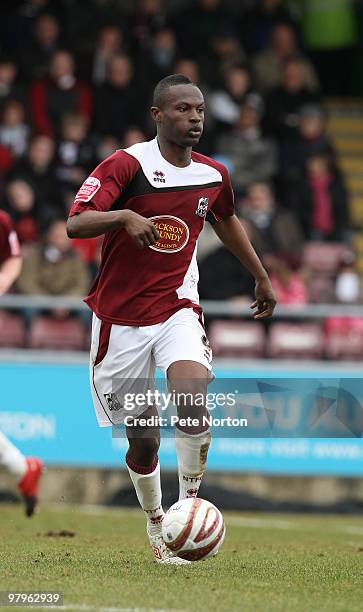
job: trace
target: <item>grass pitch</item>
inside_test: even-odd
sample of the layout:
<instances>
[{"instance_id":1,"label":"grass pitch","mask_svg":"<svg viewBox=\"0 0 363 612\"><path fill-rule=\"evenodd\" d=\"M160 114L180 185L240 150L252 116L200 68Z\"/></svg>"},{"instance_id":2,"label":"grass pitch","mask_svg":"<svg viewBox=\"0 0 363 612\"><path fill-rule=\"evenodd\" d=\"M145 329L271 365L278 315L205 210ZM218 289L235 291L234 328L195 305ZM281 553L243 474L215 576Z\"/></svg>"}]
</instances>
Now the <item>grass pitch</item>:
<instances>
[{"instance_id":1,"label":"grass pitch","mask_svg":"<svg viewBox=\"0 0 363 612\"><path fill-rule=\"evenodd\" d=\"M226 513L227 533L225 542L218 556L186 567L161 566L153 563L145 535L145 523L141 511L90 509L79 507L43 507L40 513L31 520L24 519L21 506L0 505L0 590L33 591L63 591L65 611L110 612L165 610L272 612L350 612L362 610L363 592L363 517L245 514ZM75 531L74 537L65 537L53 533L64 530ZM0 611L15 609L1 606Z\"/></svg>"}]
</instances>

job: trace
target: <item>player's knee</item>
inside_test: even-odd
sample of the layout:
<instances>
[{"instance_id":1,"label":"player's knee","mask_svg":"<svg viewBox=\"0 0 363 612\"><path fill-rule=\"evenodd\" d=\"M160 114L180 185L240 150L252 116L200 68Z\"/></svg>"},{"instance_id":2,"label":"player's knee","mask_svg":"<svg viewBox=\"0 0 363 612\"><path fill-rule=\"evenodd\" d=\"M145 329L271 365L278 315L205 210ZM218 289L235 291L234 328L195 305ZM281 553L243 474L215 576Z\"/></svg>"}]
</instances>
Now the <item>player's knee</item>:
<instances>
[{"instance_id":1,"label":"player's knee","mask_svg":"<svg viewBox=\"0 0 363 612\"><path fill-rule=\"evenodd\" d=\"M146 438L133 438L129 439L129 454L134 462L140 465L144 466L151 465L155 461L158 451L160 443L159 435L157 435Z\"/></svg>"},{"instance_id":2,"label":"player's knee","mask_svg":"<svg viewBox=\"0 0 363 612\"><path fill-rule=\"evenodd\" d=\"M206 409L206 403L205 399L206 395L206 384L202 381L179 381L174 390L178 417L182 428L186 425L186 431L193 433L190 427L196 427L196 430L207 429L208 425L203 422L208 417L208 413Z\"/></svg>"},{"instance_id":3,"label":"player's knee","mask_svg":"<svg viewBox=\"0 0 363 612\"><path fill-rule=\"evenodd\" d=\"M170 384L176 405L181 408L196 408L199 406L204 406L207 387L205 381L193 380L181 380Z\"/></svg>"}]
</instances>

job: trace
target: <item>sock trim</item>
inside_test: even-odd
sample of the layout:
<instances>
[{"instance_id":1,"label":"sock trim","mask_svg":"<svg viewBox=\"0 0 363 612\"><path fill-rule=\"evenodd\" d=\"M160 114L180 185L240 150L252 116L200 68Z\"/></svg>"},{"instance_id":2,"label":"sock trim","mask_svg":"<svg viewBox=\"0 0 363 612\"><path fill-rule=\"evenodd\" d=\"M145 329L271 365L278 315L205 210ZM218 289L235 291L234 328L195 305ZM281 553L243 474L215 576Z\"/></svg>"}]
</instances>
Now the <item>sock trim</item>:
<instances>
[{"instance_id":1,"label":"sock trim","mask_svg":"<svg viewBox=\"0 0 363 612\"><path fill-rule=\"evenodd\" d=\"M204 425L202 425L199 427L195 427L193 426L192 428L187 426L184 427L179 425L179 423L175 423L175 428L185 435L187 435L191 437L199 435L203 433L206 433L210 428L208 424Z\"/></svg>"},{"instance_id":2,"label":"sock trim","mask_svg":"<svg viewBox=\"0 0 363 612\"><path fill-rule=\"evenodd\" d=\"M146 475L150 474L156 470L158 463L158 456L156 456L155 460L151 466L140 466L131 460L127 453L125 458L127 466L133 471L137 473L142 475Z\"/></svg>"}]
</instances>

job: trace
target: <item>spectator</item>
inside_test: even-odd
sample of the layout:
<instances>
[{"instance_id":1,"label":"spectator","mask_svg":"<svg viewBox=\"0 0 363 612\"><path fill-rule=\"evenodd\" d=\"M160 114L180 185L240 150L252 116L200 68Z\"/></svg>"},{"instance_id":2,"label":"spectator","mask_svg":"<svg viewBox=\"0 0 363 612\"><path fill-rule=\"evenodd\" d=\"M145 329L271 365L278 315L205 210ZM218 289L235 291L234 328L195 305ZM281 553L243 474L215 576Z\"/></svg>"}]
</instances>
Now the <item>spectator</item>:
<instances>
[{"instance_id":1,"label":"spectator","mask_svg":"<svg viewBox=\"0 0 363 612\"><path fill-rule=\"evenodd\" d=\"M211 41L222 25L233 25L233 19L222 4L220 0L196 0L191 2L184 8L176 14L172 20L172 26L176 34L179 45L187 55L194 57L197 61L208 56L212 51Z\"/></svg>"},{"instance_id":2,"label":"spectator","mask_svg":"<svg viewBox=\"0 0 363 612\"><path fill-rule=\"evenodd\" d=\"M70 113L79 113L89 120L91 119L92 105L91 91L87 85L77 80L75 76L75 69L73 56L67 51L57 51L51 58L49 66L49 77L39 81L35 81L31 89L31 105L34 125L37 132L53 137L59 133L63 116Z\"/></svg>"},{"instance_id":3,"label":"spectator","mask_svg":"<svg viewBox=\"0 0 363 612\"><path fill-rule=\"evenodd\" d=\"M268 254L277 254L283 256L292 264L300 260L303 246L303 236L295 217L292 213L283 209L277 205L272 191L268 184L264 183L255 183L248 186L246 199L239 202L237 206L237 210L241 216L249 221L251 228L251 239L255 249L262 256Z\"/></svg>"},{"instance_id":4,"label":"spectator","mask_svg":"<svg viewBox=\"0 0 363 612\"><path fill-rule=\"evenodd\" d=\"M55 173L54 157L55 153L55 143L53 139L47 136L39 136L32 137L26 156L19 160L13 169L11 174L12 178L19 178L31 183L37 194L37 199L44 206L59 210L61 206L60 195L60 186L57 180Z\"/></svg>"},{"instance_id":5,"label":"spectator","mask_svg":"<svg viewBox=\"0 0 363 612\"><path fill-rule=\"evenodd\" d=\"M109 25L104 27L100 30L97 38L97 42L91 62L92 66L92 81L96 86L102 84L106 81L110 60L124 49L124 43L123 34L120 28L114 25Z\"/></svg>"},{"instance_id":6,"label":"spectator","mask_svg":"<svg viewBox=\"0 0 363 612\"><path fill-rule=\"evenodd\" d=\"M252 3L252 8L242 13L241 22L241 37L245 47L250 52L254 52L259 51L267 47L271 38L271 34L274 28L278 25L291 23L291 19L288 11L284 8L283 4L287 4L282 0L258 0Z\"/></svg>"},{"instance_id":7,"label":"spectator","mask_svg":"<svg viewBox=\"0 0 363 612\"><path fill-rule=\"evenodd\" d=\"M307 240L343 240L348 221L348 214L347 193L343 182L338 173L334 171L328 158L323 154L316 154L307 159L306 170L306 176L292 190L290 196L291 206L295 211Z\"/></svg>"},{"instance_id":8,"label":"spectator","mask_svg":"<svg viewBox=\"0 0 363 612\"><path fill-rule=\"evenodd\" d=\"M126 131L122 143L122 148L125 149L134 145L135 144L142 142L146 140L146 136L142 129L137 126L130 126Z\"/></svg>"},{"instance_id":9,"label":"spectator","mask_svg":"<svg viewBox=\"0 0 363 612\"><path fill-rule=\"evenodd\" d=\"M34 27L32 39L29 45L23 45L21 49L20 60L22 71L27 81L31 81L45 78L47 74L49 62L54 54L59 48L60 42L60 28L58 20L52 14L41 14L37 19Z\"/></svg>"},{"instance_id":10,"label":"spectator","mask_svg":"<svg viewBox=\"0 0 363 612\"><path fill-rule=\"evenodd\" d=\"M176 60L178 51L176 38L172 29L166 27L156 32L153 37L151 47L140 54L137 62L139 66L138 71L143 71L144 75L143 82L143 88L147 95L150 95L150 91L155 84L162 78L173 72L173 66Z\"/></svg>"},{"instance_id":11,"label":"spectator","mask_svg":"<svg viewBox=\"0 0 363 612\"><path fill-rule=\"evenodd\" d=\"M291 26L286 23L282 23L275 26L271 34L270 44L268 48L259 52L255 57L253 61L253 73L257 87L261 92L266 92L281 86L283 79L284 63L298 52L295 32ZM308 58L300 55L300 62L303 74L303 86L309 91L317 92L319 85L318 79L312 64Z\"/></svg>"},{"instance_id":12,"label":"spectator","mask_svg":"<svg viewBox=\"0 0 363 612\"><path fill-rule=\"evenodd\" d=\"M294 269L288 261L284 257L273 255L269 255L264 258L265 266L269 273L270 278L278 303L284 305L302 305L308 303L308 293L302 276L298 270Z\"/></svg>"},{"instance_id":13,"label":"spectator","mask_svg":"<svg viewBox=\"0 0 363 612\"><path fill-rule=\"evenodd\" d=\"M261 130L259 109L247 103L241 107L239 119L232 131L219 137L215 151L227 161L231 171L232 183L237 195L241 195L251 182L267 181L273 177L277 171L277 151L275 143L270 139L263 137Z\"/></svg>"},{"instance_id":14,"label":"spectator","mask_svg":"<svg viewBox=\"0 0 363 612\"><path fill-rule=\"evenodd\" d=\"M29 250L27 256L24 260L22 272L16 284L20 292L29 295L48 295L81 296L85 294L89 287L89 277L87 266L72 248L71 242L66 233L66 222L62 220L56 220L51 223L42 243L33 245Z\"/></svg>"},{"instance_id":15,"label":"spectator","mask_svg":"<svg viewBox=\"0 0 363 612\"><path fill-rule=\"evenodd\" d=\"M7 186L7 209L13 221L14 227L19 239L20 243L25 244L33 243L38 241L40 237L40 218L39 203L36 202L36 198L34 190L31 184L23 180L16 179L9 182Z\"/></svg>"},{"instance_id":16,"label":"spectator","mask_svg":"<svg viewBox=\"0 0 363 612\"><path fill-rule=\"evenodd\" d=\"M280 150L280 174L285 183L287 193L289 189L289 183L293 185L294 182L300 180L304 174L307 160L310 156L321 153L327 155L330 159L333 165L335 165L335 153L329 138L326 133L324 116L321 107L313 105L309 105L301 108L299 115L298 134L294 137L287 137L282 140Z\"/></svg>"},{"instance_id":17,"label":"spectator","mask_svg":"<svg viewBox=\"0 0 363 612\"><path fill-rule=\"evenodd\" d=\"M64 2L54 2L54 0L8 0L12 6L12 14L7 24L7 29L6 36L8 43L8 48L19 55L24 47L29 48L32 41L35 27L39 16L44 13L50 14L51 12L56 14L58 9L60 14L64 17ZM7 2L2 2L2 10L4 5Z\"/></svg>"},{"instance_id":18,"label":"spectator","mask_svg":"<svg viewBox=\"0 0 363 612\"><path fill-rule=\"evenodd\" d=\"M2 113L6 102L10 99L16 99L25 103L26 99L24 88L17 80L17 64L10 57L2 57L0 60L0 113Z\"/></svg>"},{"instance_id":19,"label":"spectator","mask_svg":"<svg viewBox=\"0 0 363 612\"><path fill-rule=\"evenodd\" d=\"M199 265L200 280L198 285L199 295L202 300L229 300L239 298L240 301L245 301L250 304L253 299L254 291L254 280L248 272L230 252L230 251L223 246L219 246L216 250L206 256ZM214 282L217 277L219 282Z\"/></svg>"},{"instance_id":20,"label":"spectator","mask_svg":"<svg viewBox=\"0 0 363 612\"><path fill-rule=\"evenodd\" d=\"M134 51L141 51L150 49L154 35L166 25L166 16L162 6L162 0L139 0L137 9L130 21L130 30L134 47Z\"/></svg>"},{"instance_id":21,"label":"spectator","mask_svg":"<svg viewBox=\"0 0 363 612\"><path fill-rule=\"evenodd\" d=\"M200 75L199 66L197 62L191 58L187 57L180 57L175 64L173 70L174 74L183 74L189 78L193 83L198 84L200 83ZM203 94L205 93L204 88L204 84L200 86L203 88Z\"/></svg>"},{"instance_id":22,"label":"spectator","mask_svg":"<svg viewBox=\"0 0 363 612\"><path fill-rule=\"evenodd\" d=\"M99 29L112 24L122 26L126 17L125 8L125 2L118 0L63 0L60 2L57 0L54 4L61 5L62 11L62 21L64 20L66 27L68 40L72 42L72 49L76 57L92 57ZM90 66L87 66L87 74L90 76L89 71Z\"/></svg>"},{"instance_id":23,"label":"spectator","mask_svg":"<svg viewBox=\"0 0 363 612\"><path fill-rule=\"evenodd\" d=\"M103 135L111 135L121 139L129 124L134 122L138 123L139 118L142 123L145 119L145 112L140 110L140 108L144 109L143 100L140 100L140 96L133 83L133 67L129 58L124 55L118 55L112 58L109 68L109 74L107 80L96 92L95 104L94 127L96 131Z\"/></svg>"},{"instance_id":24,"label":"spectator","mask_svg":"<svg viewBox=\"0 0 363 612\"><path fill-rule=\"evenodd\" d=\"M199 273L200 277L198 287L199 294L201 299L210 300L236 300L250 304L253 299L255 283L252 276L240 263L227 248L219 243L219 246L211 252L207 254L199 264ZM241 221L250 238L250 225L245 220ZM217 277L219 282L214 282Z\"/></svg>"},{"instance_id":25,"label":"spectator","mask_svg":"<svg viewBox=\"0 0 363 612\"><path fill-rule=\"evenodd\" d=\"M342 256L335 281L335 297L338 303L356 303L360 301L362 288L361 284L361 280L356 267L356 258L353 252L348 251Z\"/></svg>"},{"instance_id":26,"label":"spectator","mask_svg":"<svg viewBox=\"0 0 363 612\"><path fill-rule=\"evenodd\" d=\"M65 188L70 189L75 188L83 182L94 166L94 144L88 136L88 122L82 115L74 114L70 114L63 117L61 137L57 149L56 175L59 181Z\"/></svg>"},{"instance_id":27,"label":"spectator","mask_svg":"<svg viewBox=\"0 0 363 612\"><path fill-rule=\"evenodd\" d=\"M8 148L11 152L14 158L24 155L26 151L30 129L25 120L25 110L21 102L14 99L8 99L4 107L2 115L2 120L0 126L0 144Z\"/></svg>"},{"instance_id":28,"label":"spectator","mask_svg":"<svg viewBox=\"0 0 363 612\"><path fill-rule=\"evenodd\" d=\"M0 194L2 194L4 189L4 184L6 177L9 173L12 167L14 162L13 157L9 149L5 146L0 144Z\"/></svg>"},{"instance_id":29,"label":"spectator","mask_svg":"<svg viewBox=\"0 0 363 612\"><path fill-rule=\"evenodd\" d=\"M285 63L283 73L283 81L281 86L271 91L267 98L266 117L266 127L279 138L290 137L296 136L298 131L299 115L301 108L305 105L319 103L319 98L316 93L309 91L304 84L304 65L299 56L290 59Z\"/></svg>"},{"instance_id":30,"label":"spectator","mask_svg":"<svg viewBox=\"0 0 363 612\"><path fill-rule=\"evenodd\" d=\"M115 138L116 137L110 136L104 136L99 138L95 146L95 165L99 164L102 161L107 157L113 153L118 149L121 148L120 141ZM75 193L71 201L72 205L75 195ZM130 130L134 130L131 127ZM126 131L125 138L127 134Z\"/></svg>"},{"instance_id":31,"label":"spectator","mask_svg":"<svg viewBox=\"0 0 363 612\"><path fill-rule=\"evenodd\" d=\"M221 74L223 75L226 70L237 65L245 65L247 60L246 55L241 45L236 26L228 23L220 26L213 36L210 44L211 48L211 52L205 58L201 59L201 68L205 79L211 87L215 87L218 83L218 79Z\"/></svg>"},{"instance_id":32,"label":"spectator","mask_svg":"<svg viewBox=\"0 0 363 612\"><path fill-rule=\"evenodd\" d=\"M238 64L227 69L224 74L223 87L210 94L209 99L209 111L222 130L229 128L235 125L239 118L241 105L247 102L254 104L262 104L262 98L255 92L251 89L251 81L249 73L245 66Z\"/></svg>"}]
</instances>

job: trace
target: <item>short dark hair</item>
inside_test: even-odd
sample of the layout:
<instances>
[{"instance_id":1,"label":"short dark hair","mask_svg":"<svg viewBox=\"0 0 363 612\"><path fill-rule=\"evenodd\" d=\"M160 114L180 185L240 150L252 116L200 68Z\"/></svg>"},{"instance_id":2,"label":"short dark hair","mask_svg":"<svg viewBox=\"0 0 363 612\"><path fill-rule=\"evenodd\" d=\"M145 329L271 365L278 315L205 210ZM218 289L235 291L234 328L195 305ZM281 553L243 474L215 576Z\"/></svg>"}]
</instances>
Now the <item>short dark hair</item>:
<instances>
[{"instance_id":1,"label":"short dark hair","mask_svg":"<svg viewBox=\"0 0 363 612\"><path fill-rule=\"evenodd\" d=\"M160 80L157 84L154 90L153 97L153 106L156 106L160 108L163 106L165 95L168 89L173 86L185 84L189 84L194 85L194 83L186 76L182 74L174 74L166 77Z\"/></svg>"}]
</instances>

